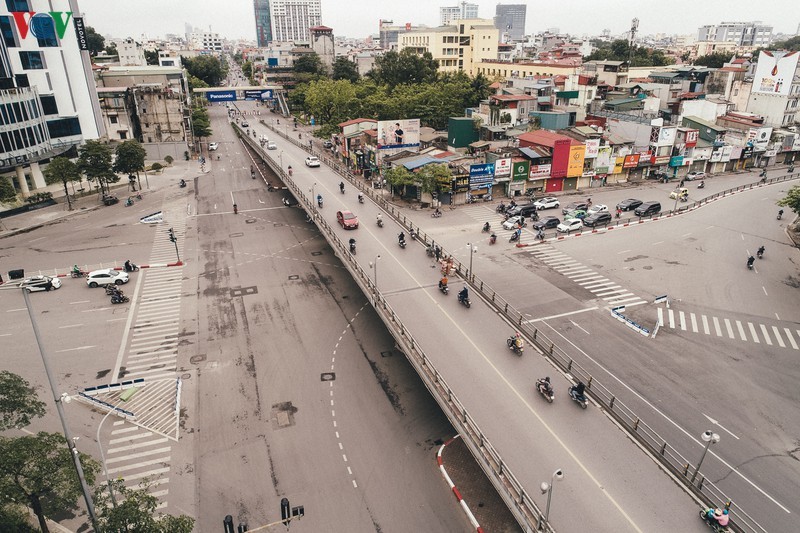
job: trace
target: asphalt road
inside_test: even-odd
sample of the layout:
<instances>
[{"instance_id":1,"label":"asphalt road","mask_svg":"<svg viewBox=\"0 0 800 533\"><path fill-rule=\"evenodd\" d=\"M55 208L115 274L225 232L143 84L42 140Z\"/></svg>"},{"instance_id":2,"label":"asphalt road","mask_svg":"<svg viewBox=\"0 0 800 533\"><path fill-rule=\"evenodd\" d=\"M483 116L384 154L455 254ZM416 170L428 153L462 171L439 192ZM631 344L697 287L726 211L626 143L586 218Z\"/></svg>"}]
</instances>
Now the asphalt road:
<instances>
[{"instance_id":1,"label":"asphalt road","mask_svg":"<svg viewBox=\"0 0 800 533\"><path fill-rule=\"evenodd\" d=\"M326 168L309 169L299 166L306 155L297 148L279 140L284 165L289 161L295 167L294 179L304 190L312 187L326 198L321 214L331 225L335 225L335 211L350 207L363 222L357 231L336 230L345 241L353 235L357 240L357 258L365 270L377 261L377 282L380 290L410 330L514 472L541 505L545 502L536 489L559 466L566 471L568 480L558 487L558 497L553 500L551 516L558 531L624 531L665 530L702 531L704 526L697 520L693 502L600 413L593 409L584 412L567 400L565 379L555 378L558 401L553 405L545 404L533 394L532 384L534 377L555 373L547 363L531 352L522 358L512 357L505 346L505 336L514 331L474 297L470 311L457 304L455 295L443 296L437 291L438 272L419 246L414 244L403 250L396 246L397 226L388 221L383 229L374 225L377 208L371 203L357 204L352 186L342 196L338 191L339 178ZM579 514L569 513L576 508L593 510Z\"/></svg>"},{"instance_id":2,"label":"asphalt road","mask_svg":"<svg viewBox=\"0 0 800 533\"><path fill-rule=\"evenodd\" d=\"M498 245L488 247L479 229L485 219L496 226L500 220L489 203L462 207L431 223L422 212L411 217L463 261L469 260L465 241L482 239L474 259L475 273L501 293L602 382L692 462L698 461L705 443L698 437L709 428L722 436L704 461L703 472L769 531L791 530L795 523L797 483L797 390L796 349L790 341L799 341L796 254L782 231L788 222L775 220L776 202L796 182L787 182L733 195L681 216L521 249L509 247L500 232ZM611 205L631 196L645 200L665 198L672 186L648 183L641 190L619 189L592 191L593 202ZM611 318L608 309L615 297L629 300L626 314L652 330L660 307L664 323L655 339L644 338ZM708 179L705 194L758 180L753 174ZM745 268L745 258L763 244L768 251L752 273ZM669 295L671 307L651 305L655 296Z\"/></svg>"},{"instance_id":3,"label":"asphalt road","mask_svg":"<svg viewBox=\"0 0 800 533\"><path fill-rule=\"evenodd\" d=\"M306 516L291 527L299 531L398 530L459 531L468 528L466 517L454 501L435 465L435 442L448 437L453 430L347 273L314 226L307 223L301 210L283 206L284 192L267 192L264 181L276 182L260 168L258 179L250 179L250 161L223 120L224 108L212 107L216 140L221 140L220 161L212 161L211 172L197 180L196 212L190 235L199 306L192 322L200 335L190 351L197 356L187 417L194 447L199 527L210 531L228 513L251 528L279 518L281 497L288 497L292 506L304 505ZM238 203L239 215L231 214L232 202ZM302 161L291 161L300 170Z\"/></svg>"}]
</instances>

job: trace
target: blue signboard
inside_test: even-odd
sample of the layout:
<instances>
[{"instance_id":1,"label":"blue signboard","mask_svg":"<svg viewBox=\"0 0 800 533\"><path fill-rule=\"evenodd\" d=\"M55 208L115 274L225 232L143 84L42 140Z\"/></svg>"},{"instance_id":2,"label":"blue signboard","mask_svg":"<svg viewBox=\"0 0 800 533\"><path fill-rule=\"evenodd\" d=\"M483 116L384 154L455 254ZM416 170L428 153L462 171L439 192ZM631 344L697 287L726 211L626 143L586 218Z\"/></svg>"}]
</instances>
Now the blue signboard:
<instances>
[{"instance_id":1,"label":"blue signboard","mask_svg":"<svg viewBox=\"0 0 800 533\"><path fill-rule=\"evenodd\" d=\"M470 175L469 182L470 190L483 189L491 186L494 179L494 163L484 163L486 164L470 165Z\"/></svg>"},{"instance_id":2,"label":"blue signboard","mask_svg":"<svg viewBox=\"0 0 800 533\"><path fill-rule=\"evenodd\" d=\"M268 100L272 99L272 90L245 90L244 93L245 100Z\"/></svg>"},{"instance_id":3,"label":"blue signboard","mask_svg":"<svg viewBox=\"0 0 800 533\"><path fill-rule=\"evenodd\" d=\"M232 101L236 101L236 93L233 89L229 91L210 91L206 93L206 97L209 102Z\"/></svg>"}]
</instances>

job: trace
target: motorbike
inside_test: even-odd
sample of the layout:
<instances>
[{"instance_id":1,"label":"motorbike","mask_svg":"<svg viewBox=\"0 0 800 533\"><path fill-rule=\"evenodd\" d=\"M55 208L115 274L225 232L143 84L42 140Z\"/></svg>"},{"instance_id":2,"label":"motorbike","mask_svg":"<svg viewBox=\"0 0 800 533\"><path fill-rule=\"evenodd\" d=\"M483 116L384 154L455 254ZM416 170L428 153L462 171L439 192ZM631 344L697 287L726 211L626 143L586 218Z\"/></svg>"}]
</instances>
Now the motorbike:
<instances>
[{"instance_id":1,"label":"motorbike","mask_svg":"<svg viewBox=\"0 0 800 533\"><path fill-rule=\"evenodd\" d=\"M754 258L751 256L747 261L747 267L749 270L753 270L754 266Z\"/></svg>"},{"instance_id":2,"label":"motorbike","mask_svg":"<svg viewBox=\"0 0 800 533\"><path fill-rule=\"evenodd\" d=\"M699 514L701 519L716 533L728 533L729 529L725 526L722 526L715 521L717 520L710 520L708 517L709 508L705 508L700 510Z\"/></svg>"},{"instance_id":3,"label":"motorbike","mask_svg":"<svg viewBox=\"0 0 800 533\"><path fill-rule=\"evenodd\" d=\"M507 209L505 205L501 202L496 208L496 212L499 213L505 213L506 209Z\"/></svg>"},{"instance_id":4,"label":"motorbike","mask_svg":"<svg viewBox=\"0 0 800 533\"><path fill-rule=\"evenodd\" d=\"M509 240L510 243L518 241L520 237L520 233L519 231L515 231L511 236Z\"/></svg>"},{"instance_id":5,"label":"motorbike","mask_svg":"<svg viewBox=\"0 0 800 533\"><path fill-rule=\"evenodd\" d=\"M321 195L318 195L317 198L318 207L321 208L323 207L323 199Z\"/></svg>"},{"instance_id":6,"label":"motorbike","mask_svg":"<svg viewBox=\"0 0 800 533\"><path fill-rule=\"evenodd\" d=\"M471 307L471 303L469 298L467 295L466 297L460 292L459 291L458 298L458 302L469 308Z\"/></svg>"},{"instance_id":7,"label":"motorbike","mask_svg":"<svg viewBox=\"0 0 800 533\"><path fill-rule=\"evenodd\" d=\"M80 270L74 270L70 271L71 278L81 278L86 277L87 272Z\"/></svg>"},{"instance_id":8,"label":"motorbike","mask_svg":"<svg viewBox=\"0 0 800 533\"><path fill-rule=\"evenodd\" d=\"M787 167L787 172L790 174L794 172L794 165L792 164Z\"/></svg>"},{"instance_id":9,"label":"motorbike","mask_svg":"<svg viewBox=\"0 0 800 533\"><path fill-rule=\"evenodd\" d=\"M777 215L777 220L781 220L783 212L783 210L779 210L778 214Z\"/></svg>"},{"instance_id":10,"label":"motorbike","mask_svg":"<svg viewBox=\"0 0 800 533\"><path fill-rule=\"evenodd\" d=\"M516 340L516 336L510 336L507 340L507 345L509 349L513 351L516 355L521 356L524 351L524 346L518 346Z\"/></svg>"},{"instance_id":11,"label":"motorbike","mask_svg":"<svg viewBox=\"0 0 800 533\"><path fill-rule=\"evenodd\" d=\"M554 390L548 379L541 379L536 381L536 388L539 393L551 404L554 400Z\"/></svg>"},{"instance_id":12,"label":"motorbike","mask_svg":"<svg viewBox=\"0 0 800 533\"><path fill-rule=\"evenodd\" d=\"M130 301L128 297L123 294L115 294L111 296L111 300L110 300L112 304L117 304L126 303Z\"/></svg>"},{"instance_id":13,"label":"motorbike","mask_svg":"<svg viewBox=\"0 0 800 533\"><path fill-rule=\"evenodd\" d=\"M757 250L757 255L758 259L763 259L763 256L765 251L764 247L762 247Z\"/></svg>"},{"instance_id":14,"label":"motorbike","mask_svg":"<svg viewBox=\"0 0 800 533\"><path fill-rule=\"evenodd\" d=\"M238 208L237 204L233 204L233 210L234 214L238 214Z\"/></svg>"},{"instance_id":15,"label":"motorbike","mask_svg":"<svg viewBox=\"0 0 800 533\"><path fill-rule=\"evenodd\" d=\"M105 289L106 295L112 296L115 295L122 295L123 291L117 287L118 286L111 284L107 284L109 285L105 285Z\"/></svg>"},{"instance_id":16,"label":"motorbike","mask_svg":"<svg viewBox=\"0 0 800 533\"><path fill-rule=\"evenodd\" d=\"M442 284L440 281L439 285L439 289L442 293L446 295L449 293L449 289L447 284Z\"/></svg>"},{"instance_id":17,"label":"motorbike","mask_svg":"<svg viewBox=\"0 0 800 533\"><path fill-rule=\"evenodd\" d=\"M351 238L349 241L349 248L351 253L354 254L356 253L356 243L355 239Z\"/></svg>"},{"instance_id":18,"label":"motorbike","mask_svg":"<svg viewBox=\"0 0 800 533\"><path fill-rule=\"evenodd\" d=\"M256 179L256 175L255 172L251 172L251 179Z\"/></svg>"},{"instance_id":19,"label":"motorbike","mask_svg":"<svg viewBox=\"0 0 800 533\"><path fill-rule=\"evenodd\" d=\"M135 264L131 262L127 262L124 266L124 271L127 272L135 272L140 270L138 265Z\"/></svg>"},{"instance_id":20,"label":"motorbike","mask_svg":"<svg viewBox=\"0 0 800 533\"><path fill-rule=\"evenodd\" d=\"M377 218L377 222L376 222L378 227L382 228L383 226L383 219L381 218Z\"/></svg>"},{"instance_id":21,"label":"motorbike","mask_svg":"<svg viewBox=\"0 0 800 533\"><path fill-rule=\"evenodd\" d=\"M429 257L433 257L435 254L434 246L430 245L426 247L426 252Z\"/></svg>"},{"instance_id":22,"label":"motorbike","mask_svg":"<svg viewBox=\"0 0 800 533\"><path fill-rule=\"evenodd\" d=\"M582 407L580 408L586 409L588 405L588 400L584 393L578 391L578 386L571 386L568 391L569 394L572 400L578 403Z\"/></svg>"},{"instance_id":23,"label":"motorbike","mask_svg":"<svg viewBox=\"0 0 800 533\"><path fill-rule=\"evenodd\" d=\"M364 198L363 194L359 193L358 198L359 203L362 204L364 203Z\"/></svg>"},{"instance_id":24,"label":"motorbike","mask_svg":"<svg viewBox=\"0 0 800 533\"><path fill-rule=\"evenodd\" d=\"M496 243L497 238L496 234L492 233L489 239L489 244L492 245Z\"/></svg>"},{"instance_id":25,"label":"motorbike","mask_svg":"<svg viewBox=\"0 0 800 533\"><path fill-rule=\"evenodd\" d=\"M539 217L538 213L534 212L531 216L531 220L534 222L535 222L539 221Z\"/></svg>"},{"instance_id":26,"label":"motorbike","mask_svg":"<svg viewBox=\"0 0 800 533\"><path fill-rule=\"evenodd\" d=\"M701 181L698 186L697 188L700 189L706 188L705 187L704 181Z\"/></svg>"},{"instance_id":27,"label":"motorbike","mask_svg":"<svg viewBox=\"0 0 800 533\"><path fill-rule=\"evenodd\" d=\"M184 179L179 182L179 187L181 188L185 188L187 185Z\"/></svg>"},{"instance_id":28,"label":"motorbike","mask_svg":"<svg viewBox=\"0 0 800 533\"><path fill-rule=\"evenodd\" d=\"M534 189L530 189L525 192L525 196L532 199L533 198L535 194L535 190Z\"/></svg>"},{"instance_id":29,"label":"motorbike","mask_svg":"<svg viewBox=\"0 0 800 533\"><path fill-rule=\"evenodd\" d=\"M132 198L130 196L125 202L125 204L124 204L126 207L135 205L134 204L134 202Z\"/></svg>"},{"instance_id":30,"label":"motorbike","mask_svg":"<svg viewBox=\"0 0 800 533\"><path fill-rule=\"evenodd\" d=\"M406 243L405 239L399 239L398 241L398 245L403 249L405 249L406 245Z\"/></svg>"},{"instance_id":31,"label":"motorbike","mask_svg":"<svg viewBox=\"0 0 800 533\"><path fill-rule=\"evenodd\" d=\"M483 225L482 232L486 233L490 231L490 224L487 222Z\"/></svg>"},{"instance_id":32,"label":"motorbike","mask_svg":"<svg viewBox=\"0 0 800 533\"><path fill-rule=\"evenodd\" d=\"M442 212L437 208L431 215L432 218L439 218L442 216Z\"/></svg>"}]
</instances>

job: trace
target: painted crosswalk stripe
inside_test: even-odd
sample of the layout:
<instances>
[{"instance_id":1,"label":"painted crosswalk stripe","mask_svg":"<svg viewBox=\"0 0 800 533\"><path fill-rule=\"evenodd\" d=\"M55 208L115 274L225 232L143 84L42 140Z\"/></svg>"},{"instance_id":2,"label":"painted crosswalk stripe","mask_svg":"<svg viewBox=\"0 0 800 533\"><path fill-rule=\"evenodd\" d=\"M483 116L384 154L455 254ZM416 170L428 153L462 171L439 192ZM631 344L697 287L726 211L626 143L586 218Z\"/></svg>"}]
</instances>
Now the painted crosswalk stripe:
<instances>
[{"instance_id":1,"label":"painted crosswalk stripe","mask_svg":"<svg viewBox=\"0 0 800 533\"><path fill-rule=\"evenodd\" d=\"M790 329L784 327L784 331L793 349L798 350L798 346L792 334Z\"/></svg>"},{"instance_id":2,"label":"painted crosswalk stripe","mask_svg":"<svg viewBox=\"0 0 800 533\"><path fill-rule=\"evenodd\" d=\"M669 309L668 311L669 327L673 329L675 328L674 312L673 309Z\"/></svg>"},{"instance_id":3,"label":"painted crosswalk stripe","mask_svg":"<svg viewBox=\"0 0 800 533\"><path fill-rule=\"evenodd\" d=\"M766 326L762 324L759 324L766 343L771 346L773 344L769 335Z\"/></svg>"},{"instance_id":4,"label":"painted crosswalk stripe","mask_svg":"<svg viewBox=\"0 0 800 533\"><path fill-rule=\"evenodd\" d=\"M742 323L738 320L736 320L736 323L737 327L741 340L746 341L747 339Z\"/></svg>"},{"instance_id":5,"label":"painted crosswalk stripe","mask_svg":"<svg viewBox=\"0 0 800 533\"><path fill-rule=\"evenodd\" d=\"M679 321L681 330L686 331L687 327L686 326L686 319L685 314L683 311L679 311Z\"/></svg>"},{"instance_id":6,"label":"painted crosswalk stripe","mask_svg":"<svg viewBox=\"0 0 800 533\"><path fill-rule=\"evenodd\" d=\"M729 319L725 318L724 321L726 328L728 336L731 339L735 339L731 323Z\"/></svg>"},{"instance_id":7,"label":"painted crosswalk stripe","mask_svg":"<svg viewBox=\"0 0 800 533\"><path fill-rule=\"evenodd\" d=\"M564 275L569 278L574 280L573 281L577 278L582 278L587 275L593 273L592 269L585 267L580 269L569 273Z\"/></svg>"},{"instance_id":8,"label":"painted crosswalk stripe","mask_svg":"<svg viewBox=\"0 0 800 533\"><path fill-rule=\"evenodd\" d=\"M617 293L625 292L628 289L623 289L618 285L613 285L611 286L606 286L593 289L590 289L590 293L591 292L598 296L606 296Z\"/></svg>"},{"instance_id":9,"label":"painted crosswalk stripe","mask_svg":"<svg viewBox=\"0 0 800 533\"><path fill-rule=\"evenodd\" d=\"M756 332L756 330L753 324L754 323L748 322L747 324L754 342L760 344L760 341Z\"/></svg>"},{"instance_id":10,"label":"painted crosswalk stripe","mask_svg":"<svg viewBox=\"0 0 800 533\"><path fill-rule=\"evenodd\" d=\"M784 348L786 347L780 334L779 330L776 326L772 326L772 329L775 337L780 347Z\"/></svg>"},{"instance_id":11,"label":"painted crosswalk stripe","mask_svg":"<svg viewBox=\"0 0 800 533\"><path fill-rule=\"evenodd\" d=\"M664 326L664 321L663 310L660 306L658 309L657 307L657 322L660 326Z\"/></svg>"},{"instance_id":12,"label":"painted crosswalk stripe","mask_svg":"<svg viewBox=\"0 0 800 533\"><path fill-rule=\"evenodd\" d=\"M580 285L587 289L597 287L614 284L614 282L606 279L602 279L604 280L600 280L587 283L581 283Z\"/></svg>"},{"instance_id":13,"label":"painted crosswalk stripe","mask_svg":"<svg viewBox=\"0 0 800 533\"><path fill-rule=\"evenodd\" d=\"M628 307L644 304L649 302L640 298L630 293L630 297L627 297L627 295L623 295L618 297L612 301L609 300L608 304L615 305L623 305L630 306Z\"/></svg>"},{"instance_id":14,"label":"painted crosswalk stripe","mask_svg":"<svg viewBox=\"0 0 800 533\"><path fill-rule=\"evenodd\" d=\"M716 316L712 317L712 318L715 330L717 336L721 338L722 334L720 323L719 320Z\"/></svg>"},{"instance_id":15,"label":"painted crosswalk stripe","mask_svg":"<svg viewBox=\"0 0 800 533\"><path fill-rule=\"evenodd\" d=\"M693 332L696 333L698 332L697 321L695 313L690 313L690 318Z\"/></svg>"},{"instance_id":16,"label":"painted crosswalk stripe","mask_svg":"<svg viewBox=\"0 0 800 533\"><path fill-rule=\"evenodd\" d=\"M604 297L603 300L610 302L614 301L614 303L617 303L620 298L624 296L632 296L632 293L625 293L623 294L617 294L612 296Z\"/></svg>"},{"instance_id":17,"label":"painted crosswalk stripe","mask_svg":"<svg viewBox=\"0 0 800 533\"><path fill-rule=\"evenodd\" d=\"M585 283L589 283L600 278L603 278L603 276L598 274L592 274L594 275L590 275L577 277L576 278L572 280L581 285Z\"/></svg>"},{"instance_id":18,"label":"painted crosswalk stripe","mask_svg":"<svg viewBox=\"0 0 800 533\"><path fill-rule=\"evenodd\" d=\"M703 325L703 329L705 334L709 336L710 332L707 316L703 314L704 315L701 315Z\"/></svg>"}]
</instances>

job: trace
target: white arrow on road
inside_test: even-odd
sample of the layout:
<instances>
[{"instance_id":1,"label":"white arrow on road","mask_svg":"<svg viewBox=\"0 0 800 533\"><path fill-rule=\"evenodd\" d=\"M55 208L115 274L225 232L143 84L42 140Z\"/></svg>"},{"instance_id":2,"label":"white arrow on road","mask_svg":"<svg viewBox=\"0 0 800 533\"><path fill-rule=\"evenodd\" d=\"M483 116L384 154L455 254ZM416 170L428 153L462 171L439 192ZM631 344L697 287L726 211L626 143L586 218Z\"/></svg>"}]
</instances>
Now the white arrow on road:
<instances>
[{"instance_id":1,"label":"white arrow on road","mask_svg":"<svg viewBox=\"0 0 800 533\"><path fill-rule=\"evenodd\" d=\"M703 413L702 413L704 417L708 419L712 424L717 426L721 429L728 433L736 439L739 440L739 437L734 434L719 423L718 421Z\"/></svg>"}]
</instances>

